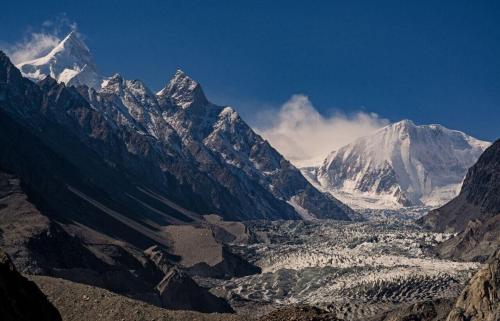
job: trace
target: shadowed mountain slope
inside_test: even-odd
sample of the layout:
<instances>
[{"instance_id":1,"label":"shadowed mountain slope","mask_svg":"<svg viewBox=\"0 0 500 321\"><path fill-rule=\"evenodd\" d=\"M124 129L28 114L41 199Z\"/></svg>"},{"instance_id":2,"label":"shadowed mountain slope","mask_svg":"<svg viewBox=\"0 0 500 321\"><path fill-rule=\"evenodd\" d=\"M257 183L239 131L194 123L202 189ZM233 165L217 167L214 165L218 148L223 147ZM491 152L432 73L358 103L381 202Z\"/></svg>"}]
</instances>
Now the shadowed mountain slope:
<instances>
[{"instance_id":1,"label":"shadowed mountain slope","mask_svg":"<svg viewBox=\"0 0 500 321\"><path fill-rule=\"evenodd\" d=\"M441 244L438 249L441 256L467 260L484 260L495 252L500 245L500 141L496 141L483 153L475 165L470 168L463 184L460 194L454 199L439 209L432 211L420 220L422 224L436 231L445 231L460 232L456 236Z\"/></svg>"}]
</instances>

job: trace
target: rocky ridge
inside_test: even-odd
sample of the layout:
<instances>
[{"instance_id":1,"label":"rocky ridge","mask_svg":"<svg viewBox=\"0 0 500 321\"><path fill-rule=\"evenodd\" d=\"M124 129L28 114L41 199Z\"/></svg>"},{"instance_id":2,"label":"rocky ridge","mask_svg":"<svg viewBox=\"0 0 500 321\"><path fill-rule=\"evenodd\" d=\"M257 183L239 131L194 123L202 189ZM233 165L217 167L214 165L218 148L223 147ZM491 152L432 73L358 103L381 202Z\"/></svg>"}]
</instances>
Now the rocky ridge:
<instances>
[{"instance_id":1,"label":"rocky ridge","mask_svg":"<svg viewBox=\"0 0 500 321\"><path fill-rule=\"evenodd\" d=\"M454 199L442 207L431 212L419 221L425 226L436 231L451 231L459 234L440 245L438 249L441 256L465 260L474 260L483 261L491 255L500 245L500 141L496 141L483 153L475 165L471 167L464 181L460 194Z\"/></svg>"},{"instance_id":2,"label":"rocky ridge","mask_svg":"<svg viewBox=\"0 0 500 321\"><path fill-rule=\"evenodd\" d=\"M199 208L189 208L207 214L216 213L230 219L281 218L289 219L299 218L303 212L310 212L311 217L324 217L348 220L353 211L330 195L318 191L303 177L301 173L249 127L231 107L213 105L206 98L200 85L179 69L162 90L155 95L139 80L125 80L119 74L109 78L100 77L99 87L84 81L66 82L66 85L75 85L93 110L105 116L106 121L116 130L125 132L135 140L122 136L121 140L126 142L128 151L143 157L145 152L153 154L155 167L159 167L175 181L168 185L185 185L183 192L199 199ZM40 60L49 61L50 70L64 70L74 65L73 60L85 60L89 66L93 60L88 49L73 32L60 43L49 55L38 59L36 63L28 62L19 64L24 75L38 80L49 74L40 72L37 79L27 70L41 66ZM65 82L55 75L49 75L60 83ZM183 206L192 207L193 202L183 202ZM171 190L169 197L177 201ZM61 55L72 59L57 59Z\"/></svg>"}]
</instances>

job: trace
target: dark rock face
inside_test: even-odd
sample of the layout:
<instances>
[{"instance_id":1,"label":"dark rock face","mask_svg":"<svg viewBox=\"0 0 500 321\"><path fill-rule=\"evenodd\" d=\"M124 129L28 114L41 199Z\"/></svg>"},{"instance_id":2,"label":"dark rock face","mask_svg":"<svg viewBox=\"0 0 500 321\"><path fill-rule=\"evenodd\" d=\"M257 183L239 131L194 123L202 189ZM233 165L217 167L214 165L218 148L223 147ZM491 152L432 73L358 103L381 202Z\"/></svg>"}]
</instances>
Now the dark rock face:
<instances>
[{"instance_id":1,"label":"dark rock face","mask_svg":"<svg viewBox=\"0 0 500 321\"><path fill-rule=\"evenodd\" d=\"M481 156L478 161L469 171L464 181L462 189L459 195L447 204L440 208L431 212L420 220L423 225L437 231L447 231L460 232L458 235L440 245L438 251L444 257L467 260L477 260L481 261L493 254L500 244L500 141L495 141Z\"/></svg>"},{"instance_id":2,"label":"dark rock face","mask_svg":"<svg viewBox=\"0 0 500 321\"><path fill-rule=\"evenodd\" d=\"M0 249L0 316L3 321L30 321L34 320L47 321L55 321L62 320L60 314L53 305L49 302L45 296L34 283L28 280L18 273L8 256Z\"/></svg>"},{"instance_id":3,"label":"dark rock face","mask_svg":"<svg viewBox=\"0 0 500 321\"><path fill-rule=\"evenodd\" d=\"M154 291L154 285L162 278L163 273L157 270L142 257L136 254L137 250L131 246L119 245L108 238L102 237L95 231L83 229L79 230L72 230L69 225L59 223L44 214L32 203L31 197L26 194L22 187L23 183L13 175L0 172L0 229L0 243L3 248L10 253L16 264L23 273L50 275L110 289L116 292L134 296L155 304L159 302ZM69 234L76 231L76 235Z\"/></svg>"},{"instance_id":4,"label":"dark rock face","mask_svg":"<svg viewBox=\"0 0 500 321\"><path fill-rule=\"evenodd\" d=\"M162 307L174 310L193 310L201 312L209 312L232 313L234 312L228 303L224 300L210 293L207 289L200 286L185 272L177 268L173 263L177 258L158 246L153 246L145 251L146 256L151 260L158 269L165 274L155 288L159 295Z\"/></svg>"},{"instance_id":5,"label":"dark rock face","mask_svg":"<svg viewBox=\"0 0 500 321\"><path fill-rule=\"evenodd\" d=\"M252 212L262 213L262 218L272 219L280 216L284 218L298 218L298 213L286 202L294 197L301 196L297 204L316 216L347 220L351 210L329 195L318 191L305 179L301 173L264 140L251 129L232 108L214 105L207 100L199 84L179 70L170 82L158 95L158 102L163 112L164 118L177 132L186 148L198 164L198 169L209 175L229 193L237 199L238 211L242 212L242 218L248 219L255 216ZM310 197L315 200L304 201L302 199ZM219 212L224 216L225 209ZM310 205L314 202L315 206Z\"/></svg>"},{"instance_id":6,"label":"dark rock face","mask_svg":"<svg viewBox=\"0 0 500 321\"><path fill-rule=\"evenodd\" d=\"M440 244L438 248L438 252L442 257L458 259L468 261L475 261L484 262L500 245L500 215L495 216L484 220L478 219L470 221L465 230L454 237Z\"/></svg>"},{"instance_id":7,"label":"dark rock face","mask_svg":"<svg viewBox=\"0 0 500 321\"><path fill-rule=\"evenodd\" d=\"M199 263L185 269L187 272L192 275L216 278L229 279L232 277L243 277L243 276L261 273L261 269L258 267L244 260L240 257L234 254L228 250L227 246L223 245L222 248L222 261L214 266L210 266L205 263Z\"/></svg>"},{"instance_id":8,"label":"dark rock face","mask_svg":"<svg viewBox=\"0 0 500 321\"><path fill-rule=\"evenodd\" d=\"M462 193L466 195L466 200L470 203L481 208L484 213L500 213L500 140L498 140L489 148L483 153L478 161L469 171L464 181Z\"/></svg>"},{"instance_id":9,"label":"dark rock face","mask_svg":"<svg viewBox=\"0 0 500 321\"><path fill-rule=\"evenodd\" d=\"M228 303L223 299L217 297L212 294L206 289L199 286L185 273L173 267L165 276L161 282L157 285L157 289L161 298L163 306L168 309L179 310L193 310L203 312L211 312L230 313L234 312Z\"/></svg>"},{"instance_id":10,"label":"dark rock face","mask_svg":"<svg viewBox=\"0 0 500 321\"><path fill-rule=\"evenodd\" d=\"M450 230L455 231L461 231L465 229L469 221L475 219L479 219L483 220L500 213L500 141L496 141L482 154L476 164L469 169L465 179L460 193L456 198L437 210L431 212L421 221L426 225L438 231Z\"/></svg>"},{"instance_id":11,"label":"dark rock face","mask_svg":"<svg viewBox=\"0 0 500 321\"><path fill-rule=\"evenodd\" d=\"M491 261L472 278L467 286L458 298L452 310L448 316L447 321L496 321L500 320L500 250L492 257Z\"/></svg>"}]
</instances>

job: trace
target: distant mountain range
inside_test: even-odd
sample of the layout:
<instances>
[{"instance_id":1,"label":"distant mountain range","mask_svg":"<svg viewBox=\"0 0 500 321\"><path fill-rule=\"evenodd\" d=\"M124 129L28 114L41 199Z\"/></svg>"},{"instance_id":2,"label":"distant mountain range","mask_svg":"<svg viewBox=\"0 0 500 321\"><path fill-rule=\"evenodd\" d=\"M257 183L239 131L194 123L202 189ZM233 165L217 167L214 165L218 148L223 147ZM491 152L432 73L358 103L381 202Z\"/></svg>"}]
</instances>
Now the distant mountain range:
<instances>
[{"instance_id":1,"label":"distant mountain range","mask_svg":"<svg viewBox=\"0 0 500 321\"><path fill-rule=\"evenodd\" d=\"M415 125L411 120L403 120L380 129L369 136L363 137L331 153L319 168L303 168L303 173L319 188L329 192L354 208L391 209L412 206L435 207L444 204L458 194L462 182L469 167L473 165L490 143L476 139L459 131L448 129L440 125Z\"/></svg>"},{"instance_id":2,"label":"distant mountain range","mask_svg":"<svg viewBox=\"0 0 500 321\"><path fill-rule=\"evenodd\" d=\"M117 74L111 77L100 76L89 50L76 33L71 33L46 56L14 66L6 55L0 51L0 245L22 273L51 275L101 287L170 309L188 309L206 312L232 312L227 302L199 286L191 277L198 275L223 278L259 273L260 269L230 251L224 243L230 240L249 238L244 227L206 219L204 214L216 214L227 220L326 218L349 220L357 214L328 193L320 192L307 181L300 172L248 126L232 108L210 104L198 83L179 70L159 93L154 93L140 80L127 80Z\"/></svg>"},{"instance_id":3,"label":"distant mountain range","mask_svg":"<svg viewBox=\"0 0 500 321\"><path fill-rule=\"evenodd\" d=\"M91 138L92 142L88 146L114 167L135 174L142 182L134 182L136 189L141 190L154 188L155 192L192 210L202 213L217 213L227 218L238 220L264 218L270 219L312 217L348 220L351 210L329 194L320 192L305 179L300 172L248 126L232 108L213 105L207 100L200 85L181 71L177 71L166 87L155 95L140 80L126 80L117 74L111 77L104 77L100 75L88 48L76 33L72 32L46 56L16 65L24 75L34 81L41 81L40 86L48 92L61 92L82 108L93 119L99 118L100 123L91 122L74 128L71 119L65 119L70 110L56 110L48 116L83 140ZM105 137L94 137L105 132ZM59 93L54 99L61 100Z\"/></svg>"}]
</instances>

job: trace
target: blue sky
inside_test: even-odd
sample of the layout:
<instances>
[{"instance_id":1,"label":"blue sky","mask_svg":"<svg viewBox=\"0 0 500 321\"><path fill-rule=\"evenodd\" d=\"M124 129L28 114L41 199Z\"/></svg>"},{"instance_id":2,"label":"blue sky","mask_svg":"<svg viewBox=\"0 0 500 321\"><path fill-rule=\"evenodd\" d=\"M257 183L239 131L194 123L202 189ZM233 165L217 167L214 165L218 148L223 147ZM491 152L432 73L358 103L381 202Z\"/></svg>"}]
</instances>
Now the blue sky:
<instances>
[{"instance_id":1,"label":"blue sky","mask_svg":"<svg viewBox=\"0 0 500 321\"><path fill-rule=\"evenodd\" d=\"M461 130L478 138L490 140L500 137L500 1L206 1L26 1L4 1L0 15L0 42L3 46L15 43L31 32L39 30L46 20L56 21L64 16L77 23L103 74L119 72L128 78L140 78L155 90L160 89L177 68L181 68L201 83L210 99L216 103L232 105L252 122L255 115L262 109L279 107L294 94L306 94L314 106L324 117L340 111L348 115L362 111L376 114L393 122L407 117L419 124L440 123L450 128Z\"/></svg>"}]
</instances>

